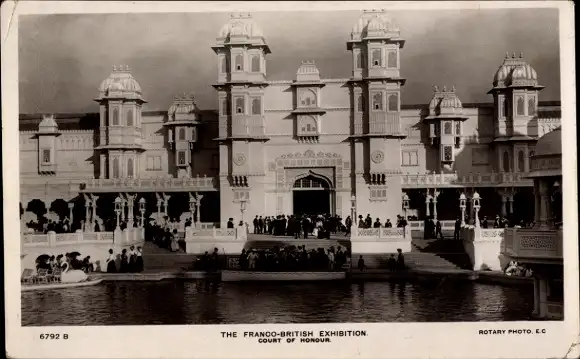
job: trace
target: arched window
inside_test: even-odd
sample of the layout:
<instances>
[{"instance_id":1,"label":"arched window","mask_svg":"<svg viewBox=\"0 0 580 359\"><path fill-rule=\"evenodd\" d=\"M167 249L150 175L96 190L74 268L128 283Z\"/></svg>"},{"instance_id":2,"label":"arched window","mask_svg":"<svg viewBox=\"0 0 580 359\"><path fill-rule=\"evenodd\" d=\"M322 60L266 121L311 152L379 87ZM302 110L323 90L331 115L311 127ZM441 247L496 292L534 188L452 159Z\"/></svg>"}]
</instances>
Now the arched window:
<instances>
[{"instance_id":1,"label":"arched window","mask_svg":"<svg viewBox=\"0 0 580 359\"><path fill-rule=\"evenodd\" d=\"M536 114L536 102L534 97L530 97L528 101L528 115L531 116L535 116Z\"/></svg>"},{"instance_id":2,"label":"arched window","mask_svg":"<svg viewBox=\"0 0 580 359\"><path fill-rule=\"evenodd\" d=\"M518 171L520 172L524 172L525 168L524 159L524 153L521 149L518 154Z\"/></svg>"},{"instance_id":3,"label":"arched window","mask_svg":"<svg viewBox=\"0 0 580 359\"><path fill-rule=\"evenodd\" d=\"M252 101L252 115L261 115L261 103L260 98L254 98Z\"/></svg>"},{"instance_id":4,"label":"arched window","mask_svg":"<svg viewBox=\"0 0 580 359\"><path fill-rule=\"evenodd\" d=\"M510 159L508 151L504 151L503 156L503 171L506 172L510 172Z\"/></svg>"},{"instance_id":5,"label":"arched window","mask_svg":"<svg viewBox=\"0 0 580 359\"><path fill-rule=\"evenodd\" d=\"M382 110L382 93L375 93L373 96L373 109L376 110Z\"/></svg>"},{"instance_id":6,"label":"arched window","mask_svg":"<svg viewBox=\"0 0 580 359\"><path fill-rule=\"evenodd\" d=\"M129 178L133 178L134 176L134 163L132 158L129 158L127 162L127 177Z\"/></svg>"},{"instance_id":7,"label":"arched window","mask_svg":"<svg viewBox=\"0 0 580 359\"><path fill-rule=\"evenodd\" d=\"M113 126L118 126L119 124L119 112L118 108L114 108L113 110L112 123Z\"/></svg>"},{"instance_id":8,"label":"arched window","mask_svg":"<svg viewBox=\"0 0 580 359\"><path fill-rule=\"evenodd\" d=\"M461 123L460 121L456 121L456 127L455 125L456 129L456 136L460 136L461 134Z\"/></svg>"},{"instance_id":9,"label":"arched window","mask_svg":"<svg viewBox=\"0 0 580 359\"><path fill-rule=\"evenodd\" d=\"M503 113L502 117L506 117L509 112L509 102L508 100L504 98L503 101Z\"/></svg>"},{"instance_id":10,"label":"arched window","mask_svg":"<svg viewBox=\"0 0 580 359\"><path fill-rule=\"evenodd\" d=\"M301 134L316 134L317 132L317 125L316 120L314 117L310 116L304 116L301 118L300 125L300 130Z\"/></svg>"},{"instance_id":11,"label":"arched window","mask_svg":"<svg viewBox=\"0 0 580 359\"><path fill-rule=\"evenodd\" d=\"M316 94L311 90L304 90L301 94L300 102L303 107L316 107Z\"/></svg>"},{"instance_id":12,"label":"arched window","mask_svg":"<svg viewBox=\"0 0 580 359\"><path fill-rule=\"evenodd\" d=\"M364 99L362 94L360 94L359 96L358 94L357 105L357 111L360 112L364 112Z\"/></svg>"},{"instance_id":13,"label":"arched window","mask_svg":"<svg viewBox=\"0 0 580 359\"><path fill-rule=\"evenodd\" d=\"M524 106L525 106L523 97L518 97L517 100L517 115L519 116L523 116L525 113Z\"/></svg>"},{"instance_id":14,"label":"arched window","mask_svg":"<svg viewBox=\"0 0 580 359\"><path fill-rule=\"evenodd\" d=\"M126 126L133 126L133 112L130 108L127 112L126 119Z\"/></svg>"},{"instance_id":15,"label":"arched window","mask_svg":"<svg viewBox=\"0 0 580 359\"><path fill-rule=\"evenodd\" d=\"M251 71L254 72L260 72L260 57L256 55L255 55L251 57Z\"/></svg>"},{"instance_id":16,"label":"arched window","mask_svg":"<svg viewBox=\"0 0 580 359\"><path fill-rule=\"evenodd\" d=\"M503 118L505 115L505 107L504 109L505 103L505 98L501 97L499 99L499 118Z\"/></svg>"},{"instance_id":17,"label":"arched window","mask_svg":"<svg viewBox=\"0 0 580 359\"><path fill-rule=\"evenodd\" d=\"M447 135L452 135L452 125L450 121L446 121L444 124L444 134Z\"/></svg>"},{"instance_id":18,"label":"arched window","mask_svg":"<svg viewBox=\"0 0 580 359\"><path fill-rule=\"evenodd\" d=\"M244 112L244 99L245 98L240 97L236 98L236 113L239 114L243 114Z\"/></svg>"},{"instance_id":19,"label":"arched window","mask_svg":"<svg viewBox=\"0 0 580 359\"><path fill-rule=\"evenodd\" d=\"M240 54L239 54L235 56L235 67L236 71L242 71L243 69L243 56Z\"/></svg>"},{"instance_id":20,"label":"arched window","mask_svg":"<svg viewBox=\"0 0 580 359\"><path fill-rule=\"evenodd\" d=\"M387 63L389 68L397 68L397 55L396 51L389 51L388 54Z\"/></svg>"},{"instance_id":21,"label":"arched window","mask_svg":"<svg viewBox=\"0 0 580 359\"><path fill-rule=\"evenodd\" d=\"M119 178L119 161L117 157L115 157L112 164L113 166L113 178Z\"/></svg>"},{"instance_id":22,"label":"arched window","mask_svg":"<svg viewBox=\"0 0 580 359\"><path fill-rule=\"evenodd\" d=\"M395 112L399 110L398 95L399 94L394 93L392 94L390 94L388 98L388 110L391 111L395 111Z\"/></svg>"},{"instance_id":23,"label":"arched window","mask_svg":"<svg viewBox=\"0 0 580 359\"><path fill-rule=\"evenodd\" d=\"M360 52L358 52L355 57L355 69L359 69L363 67L362 57L362 53Z\"/></svg>"},{"instance_id":24,"label":"arched window","mask_svg":"<svg viewBox=\"0 0 580 359\"><path fill-rule=\"evenodd\" d=\"M185 130L184 128L180 128L178 134L178 139L182 141L186 140L185 139Z\"/></svg>"},{"instance_id":25,"label":"arched window","mask_svg":"<svg viewBox=\"0 0 580 359\"><path fill-rule=\"evenodd\" d=\"M379 49L374 49L372 52L372 60L373 66L381 66L381 50Z\"/></svg>"}]
</instances>

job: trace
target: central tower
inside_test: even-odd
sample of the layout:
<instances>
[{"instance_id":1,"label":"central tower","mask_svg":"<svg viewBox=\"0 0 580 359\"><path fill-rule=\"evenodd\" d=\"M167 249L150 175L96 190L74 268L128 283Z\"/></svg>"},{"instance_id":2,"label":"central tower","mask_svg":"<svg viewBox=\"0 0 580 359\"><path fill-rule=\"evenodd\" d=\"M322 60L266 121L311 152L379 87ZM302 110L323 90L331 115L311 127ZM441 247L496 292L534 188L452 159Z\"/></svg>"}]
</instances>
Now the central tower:
<instances>
[{"instance_id":1,"label":"central tower","mask_svg":"<svg viewBox=\"0 0 580 359\"><path fill-rule=\"evenodd\" d=\"M264 152L264 143L267 139L265 130L264 107L264 90L266 86L266 56L270 51L261 30L248 13L230 15L230 21L222 27L217 38L217 44L211 48L217 53L218 65L218 81L214 86L218 92L219 110L219 122L220 176L221 219L226 222L228 218L240 220L246 210L251 215L264 212L265 203L264 196L251 198L250 192L263 193L263 181L258 180L265 175Z\"/></svg>"},{"instance_id":2,"label":"central tower","mask_svg":"<svg viewBox=\"0 0 580 359\"><path fill-rule=\"evenodd\" d=\"M400 52L405 42L400 37L400 31L392 23L384 11L371 10L364 13L352 30L350 39L347 43L347 49L352 52L352 76L350 81L352 100L352 121L351 131L354 186L356 190L358 213L381 213L392 219L401 212L400 153L400 140L406 136L401 132L400 115L400 90L406 81L400 75Z\"/></svg>"}]
</instances>

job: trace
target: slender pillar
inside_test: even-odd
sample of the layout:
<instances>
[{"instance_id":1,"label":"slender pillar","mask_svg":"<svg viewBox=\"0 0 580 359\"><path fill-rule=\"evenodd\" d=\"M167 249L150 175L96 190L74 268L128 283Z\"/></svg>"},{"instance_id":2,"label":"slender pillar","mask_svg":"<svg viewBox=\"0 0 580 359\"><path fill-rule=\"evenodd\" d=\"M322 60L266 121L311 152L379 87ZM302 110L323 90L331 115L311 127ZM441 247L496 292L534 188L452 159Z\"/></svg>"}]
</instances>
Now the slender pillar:
<instances>
[{"instance_id":1,"label":"slender pillar","mask_svg":"<svg viewBox=\"0 0 580 359\"><path fill-rule=\"evenodd\" d=\"M160 221L161 211L161 207L163 203L164 202L160 199L158 199L157 202L157 220ZM160 223L156 223L159 225L160 225Z\"/></svg>"},{"instance_id":2,"label":"slender pillar","mask_svg":"<svg viewBox=\"0 0 580 359\"><path fill-rule=\"evenodd\" d=\"M92 203L92 211L93 209L92 218L92 230L94 231L95 227L96 229L97 219L96 209L97 207L97 202L98 196L93 196Z\"/></svg>"},{"instance_id":3,"label":"slender pillar","mask_svg":"<svg viewBox=\"0 0 580 359\"><path fill-rule=\"evenodd\" d=\"M426 197L426 202L425 200L426 206L426 217L430 217L430 205L431 197L429 193L429 191L427 188Z\"/></svg>"},{"instance_id":4,"label":"slender pillar","mask_svg":"<svg viewBox=\"0 0 580 359\"><path fill-rule=\"evenodd\" d=\"M435 190L434 189L433 202L433 216L436 221L437 219L437 199L440 193L439 191Z\"/></svg>"},{"instance_id":5,"label":"slender pillar","mask_svg":"<svg viewBox=\"0 0 580 359\"><path fill-rule=\"evenodd\" d=\"M509 213L512 217L513 215L513 211L514 195L512 194L510 194L508 198L509 202Z\"/></svg>"},{"instance_id":6,"label":"slender pillar","mask_svg":"<svg viewBox=\"0 0 580 359\"><path fill-rule=\"evenodd\" d=\"M539 305L539 313L541 318L545 318L547 314L547 297L548 291L547 286L547 282L545 278L540 277L539 284L540 289L539 292L539 298L540 296Z\"/></svg>"},{"instance_id":7,"label":"slender pillar","mask_svg":"<svg viewBox=\"0 0 580 359\"><path fill-rule=\"evenodd\" d=\"M196 221L199 225L200 221L200 216L201 200L204 196L200 194L197 195L197 200L196 204L197 208L196 215Z\"/></svg>"},{"instance_id":8,"label":"slender pillar","mask_svg":"<svg viewBox=\"0 0 580 359\"><path fill-rule=\"evenodd\" d=\"M123 221L126 221L127 219L127 210L128 204L127 199L123 199L122 205L123 217Z\"/></svg>"},{"instance_id":9,"label":"slender pillar","mask_svg":"<svg viewBox=\"0 0 580 359\"><path fill-rule=\"evenodd\" d=\"M539 316L540 314L540 279L536 276L534 276L534 281L533 279L534 285L534 304L533 315L535 316Z\"/></svg>"},{"instance_id":10,"label":"slender pillar","mask_svg":"<svg viewBox=\"0 0 580 359\"><path fill-rule=\"evenodd\" d=\"M504 217L508 216L507 215L507 206L506 208L507 202L507 196L503 194L502 195L502 200L501 215Z\"/></svg>"},{"instance_id":11,"label":"slender pillar","mask_svg":"<svg viewBox=\"0 0 580 359\"><path fill-rule=\"evenodd\" d=\"M69 221L72 226L73 220L73 215L74 203L70 202L68 203L69 213Z\"/></svg>"},{"instance_id":12,"label":"slender pillar","mask_svg":"<svg viewBox=\"0 0 580 359\"><path fill-rule=\"evenodd\" d=\"M128 195L127 197L128 217L128 228L133 228L134 212L133 214L134 206L134 200L135 196Z\"/></svg>"},{"instance_id":13,"label":"slender pillar","mask_svg":"<svg viewBox=\"0 0 580 359\"><path fill-rule=\"evenodd\" d=\"M89 202L88 198L85 198L85 215L84 226L83 231L88 231L89 222L90 218L89 207Z\"/></svg>"},{"instance_id":14,"label":"slender pillar","mask_svg":"<svg viewBox=\"0 0 580 359\"><path fill-rule=\"evenodd\" d=\"M539 180L540 200L540 228L547 228L549 227L548 223L549 209L550 204L549 191L548 185L547 181L541 179Z\"/></svg>"},{"instance_id":15,"label":"slender pillar","mask_svg":"<svg viewBox=\"0 0 580 359\"><path fill-rule=\"evenodd\" d=\"M168 209L169 199L172 197L168 195L164 195L164 202L165 206L164 210L164 214L167 218L168 214Z\"/></svg>"},{"instance_id":16,"label":"slender pillar","mask_svg":"<svg viewBox=\"0 0 580 359\"><path fill-rule=\"evenodd\" d=\"M534 222L535 222L534 226L539 226L540 220L541 200L539 186L539 180L535 179L537 180L534 180L534 187L533 191L534 195Z\"/></svg>"}]
</instances>

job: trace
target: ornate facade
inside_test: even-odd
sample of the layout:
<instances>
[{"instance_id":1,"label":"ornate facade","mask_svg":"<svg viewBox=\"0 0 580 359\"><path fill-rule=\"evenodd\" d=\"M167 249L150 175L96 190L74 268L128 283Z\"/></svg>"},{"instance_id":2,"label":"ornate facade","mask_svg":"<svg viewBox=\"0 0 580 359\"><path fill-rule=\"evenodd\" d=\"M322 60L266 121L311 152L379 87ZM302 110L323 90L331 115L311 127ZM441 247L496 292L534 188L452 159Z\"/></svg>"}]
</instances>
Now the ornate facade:
<instances>
[{"instance_id":1,"label":"ornate facade","mask_svg":"<svg viewBox=\"0 0 580 359\"><path fill-rule=\"evenodd\" d=\"M533 219L533 182L526 178L537 139L561 124L559 103L541 103L537 72L519 55L506 55L492 81L490 104L461 104L461 89L436 86L430 104L405 105L400 92L406 81L401 75L401 56L406 41L383 11L366 11L356 23L345 45L352 54L352 73L345 79L324 79L314 61L303 61L293 80L267 81L267 55L271 52L264 34L249 14L233 15L220 31L214 47L217 65L215 88L219 105L217 110L199 110L192 96L178 95L166 111L145 111L146 95L127 66L116 68L101 84L95 98L101 110L96 114L41 116L20 115L21 212L48 213L90 219L89 206L97 219L112 216L113 199L119 195L137 202L142 196L147 202L147 214L162 212L177 218L197 213L202 222L224 222L231 218L312 212L334 213L345 217L353 212L392 219L402 212L402 195L409 195L411 213L450 219L458 215L458 194L478 192L482 197L481 215L511 214L521 219Z\"/></svg>"}]
</instances>

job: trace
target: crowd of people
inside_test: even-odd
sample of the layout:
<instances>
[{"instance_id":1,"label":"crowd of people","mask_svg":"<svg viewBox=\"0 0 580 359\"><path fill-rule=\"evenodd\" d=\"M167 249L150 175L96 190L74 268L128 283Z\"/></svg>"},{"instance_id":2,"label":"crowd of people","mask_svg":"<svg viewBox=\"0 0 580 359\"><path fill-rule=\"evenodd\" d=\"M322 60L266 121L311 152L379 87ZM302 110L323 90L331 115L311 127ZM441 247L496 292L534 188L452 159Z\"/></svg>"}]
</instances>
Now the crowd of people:
<instances>
[{"instance_id":1,"label":"crowd of people","mask_svg":"<svg viewBox=\"0 0 580 359\"><path fill-rule=\"evenodd\" d=\"M170 220L166 219L163 223L158 223L155 221L145 223L145 240L150 241L162 248L168 249L172 252L178 252L182 251L185 252L185 243L184 232L177 231L180 229L179 223L174 218ZM191 226L192 222L189 217L185 222L185 227Z\"/></svg>"},{"instance_id":2,"label":"crowd of people","mask_svg":"<svg viewBox=\"0 0 580 359\"><path fill-rule=\"evenodd\" d=\"M327 215L297 215L257 216L252 221L254 234L266 234L276 236L292 236L297 239L302 238L306 239L310 236L321 239L330 238L331 233L345 232L347 229L340 216ZM233 219L229 219L228 226L233 225Z\"/></svg>"},{"instance_id":3,"label":"crowd of people","mask_svg":"<svg viewBox=\"0 0 580 359\"><path fill-rule=\"evenodd\" d=\"M83 260L79 260L80 253L76 252L70 252L72 253L60 254L56 256L45 254L39 256L36 261L36 268L37 272L43 269L47 270L49 275L64 269L66 265L70 270L81 270L87 273L95 271L98 269L96 264L92 261L90 256L86 256Z\"/></svg>"},{"instance_id":4,"label":"crowd of people","mask_svg":"<svg viewBox=\"0 0 580 359\"><path fill-rule=\"evenodd\" d=\"M123 248L120 254L115 254L113 249L109 249L107 258L105 259L107 273L138 273L144 270L143 254L142 247L138 247L130 246L129 250ZM117 268L117 261L119 265Z\"/></svg>"},{"instance_id":5,"label":"crowd of people","mask_svg":"<svg viewBox=\"0 0 580 359\"><path fill-rule=\"evenodd\" d=\"M242 250L239 259L239 266L241 270L272 271L294 271L317 270L338 271L343 270L346 264L350 265L350 253L348 249L338 246L337 248L331 247L327 249L322 248L312 249L308 251L304 245L297 247L293 246L275 246L271 248L256 250L257 249Z\"/></svg>"},{"instance_id":6,"label":"crowd of people","mask_svg":"<svg viewBox=\"0 0 580 359\"><path fill-rule=\"evenodd\" d=\"M514 261L510 261L510 262L504 271L504 274L510 276L516 276L531 277L533 274L532 270L526 267L526 266Z\"/></svg>"},{"instance_id":7,"label":"crowd of people","mask_svg":"<svg viewBox=\"0 0 580 359\"><path fill-rule=\"evenodd\" d=\"M384 223L378 217L374 221L369 213L364 219L362 215L358 215L358 228L392 228L393 224L390 219L386 219ZM406 219L403 216L397 215L396 227L400 228L404 228L408 223Z\"/></svg>"}]
</instances>

